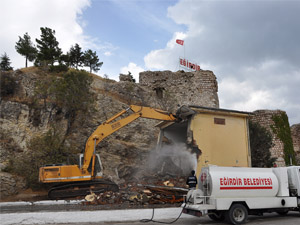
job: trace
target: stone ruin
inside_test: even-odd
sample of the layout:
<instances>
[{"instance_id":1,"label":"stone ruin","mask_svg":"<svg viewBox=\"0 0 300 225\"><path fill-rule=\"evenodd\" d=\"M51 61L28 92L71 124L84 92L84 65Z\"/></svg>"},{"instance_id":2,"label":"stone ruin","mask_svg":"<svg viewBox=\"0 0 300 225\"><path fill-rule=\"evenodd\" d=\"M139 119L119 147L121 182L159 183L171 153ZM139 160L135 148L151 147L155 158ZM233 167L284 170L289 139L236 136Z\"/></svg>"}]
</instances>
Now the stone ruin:
<instances>
[{"instance_id":1,"label":"stone ruin","mask_svg":"<svg viewBox=\"0 0 300 225\"><path fill-rule=\"evenodd\" d=\"M162 100L165 98L173 98L174 101L176 101L177 105L192 105L203 106L208 107L219 108L218 89L217 79L212 71L205 70L201 70L196 72L189 72L179 71L175 72L167 71L147 71L139 73L139 81L140 85L145 86L149 88L156 94L157 98Z\"/></svg>"},{"instance_id":2,"label":"stone ruin","mask_svg":"<svg viewBox=\"0 0 300 225\"><path fill-rule=\"evenodd\" d=\"M135 80L131 74L126 74L128 75L124 74L120 74L119 76L119 80L122 81L135 82Z\"/></svg>"},{"instance_id":3,"label":"stone ruin","mask_svg":"<svg viewBox=\"0 0 300 225\"><path fill-rule=\"evenodd\" d=\"M293 142L294 149L296 156L296 160L299 166L300 164L300 123L296 124L295 124L291 126L291 131Z\"/></svg>"},{"instance_id":4,"label":"stone ruin","mask_svg":"<svg viewBox=\"0 0 300 225\"><path fill-rule=\"evenodd\" d=\"M284 159L284 144L277 136L273 131L271 127L275 124L272 118L272 117L276 115L279 116L283 113L287 113L285 111L279 110L257 110L253 112L255 114L250 117L251 121L258 123L263 127L265 128L271 133L273 145L270 150L271 154L271 157L275 157L277 158L276 162L275 162L278 167L282 167L287 166ZM298 142L298 150L299 148L299 142L300 144L299 135L297 137L296 133L300 131L299 126L298 127L298 131L296 128L294 132L295 134L296 135L292 135L292 137L294 141L294 149L296 143L296 147ZM295 148L295 153L297 153Z\"/></svg>"}]
</instances>

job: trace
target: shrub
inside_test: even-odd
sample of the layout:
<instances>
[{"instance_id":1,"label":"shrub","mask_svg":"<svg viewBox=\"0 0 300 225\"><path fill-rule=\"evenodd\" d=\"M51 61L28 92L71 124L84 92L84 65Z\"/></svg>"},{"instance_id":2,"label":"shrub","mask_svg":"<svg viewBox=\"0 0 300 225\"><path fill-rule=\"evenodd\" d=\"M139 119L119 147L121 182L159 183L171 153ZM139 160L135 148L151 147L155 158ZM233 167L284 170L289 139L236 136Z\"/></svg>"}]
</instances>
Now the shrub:
<instances>
[{"instance_id":1,"label":"shrub","mask_svg":"<svg viewBox=\"0 0 300 225\"><path fill-rule=\"evenodd\" d=\"M91 85L93 78L85 71L81 71L70 69L68 72L64 73L59 76L55 77L51 76L50 77L46 77L36 83L35 92L35 98L37 101L42 99L44 102L44 106L46 106L47 100L52 103L54 107L61 111L65 112L65 116L68 120L68 127L67 131L68 133L77 115L81 113L86 113L91 110L94 102L94 95L91 91Z\"/></svg>"},{"instance_id":2,"label":"shrub","mask_svg":"<svg viewBox=\"0 0 300 225\"><path fill-rule=\"evenodd\" d=\"M69 68L68 67L67 65L61 64L59 65L52 65L49 67L49 71L52 72L58 73L63 72L67 72Z\"/></svg>"},{"instance_id":3,"label":"shrub","mask_svg":"<svg viewBox=\"0 0 300 225\"><path fill-rule=\"evenodd\" d=\"M69 155L73 153L70 148L67 148L64 144L64 136L61 131L53 127L46 133L40 136L35 137L29 142L28 147L29 151L16 155L10 159L9 165L7 169L8 171L13 172L21 176L25 177L26 181L28 187L35 189L41 187L38 181L39 168L46 164L66 163Z\"/></svg>"},{"instance_id":4,"label":"shrub","mask_svg":"<svg viewBox=\"0 0 300 225\"><path fill-rule=\"evenodd\" d=\"M14 94L17 86L16 80L9 74L4 72L2 72L0 73L1 89L1 97L10 96Z\"/></svg>"},{"instance_id":5,"label":"shrub","mask_svg":"<svg viewBox=\"0 0 300 225\"><path fill-rule=\"evenodd\" d=\"M94 101L93 93L90 91L92 80L92 78L86 71L70 70L62 76L56 79L50 87L50 91L52 99L59 107L64 108L66 112L66 117L69 119L68 132L75 118L78 113L84 113L88 112L91 108Z\"/></svg>"},{"instance_id":6,"label":"shrub","mask_svg":"<svg viewBox=\"0 0 300 225\"><path fill-rule=\"evenodd\" d=\"M283 112L279 114L281 115L273 115L272 118L273 122L274 120L274 125L271 126L271 128L278 138L283 142L284 146L284 157L286 165L290 165L292 163L294 166L296 163L295 152L294 150L290 127L287 115L285 112Z\"/></svg>"}]
</instances>

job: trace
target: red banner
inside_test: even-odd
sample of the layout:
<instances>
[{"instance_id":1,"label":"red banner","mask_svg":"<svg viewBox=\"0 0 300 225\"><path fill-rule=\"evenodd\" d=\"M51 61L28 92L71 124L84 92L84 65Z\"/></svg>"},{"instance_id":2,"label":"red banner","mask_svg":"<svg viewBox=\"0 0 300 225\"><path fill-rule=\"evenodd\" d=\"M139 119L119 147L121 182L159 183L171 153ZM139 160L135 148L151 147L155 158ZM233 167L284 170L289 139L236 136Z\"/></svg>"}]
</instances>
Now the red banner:
<instances>
[{"instance_id":1,"label":"red banner","mask_svg":"<svg viewBox=\"0 0 300 225\"><path fill-rule=\"evenodd\" d=\"M184 40L177 39L176 42L177 44L182 45L184 44Z\"/></svg>"}]
</instances>

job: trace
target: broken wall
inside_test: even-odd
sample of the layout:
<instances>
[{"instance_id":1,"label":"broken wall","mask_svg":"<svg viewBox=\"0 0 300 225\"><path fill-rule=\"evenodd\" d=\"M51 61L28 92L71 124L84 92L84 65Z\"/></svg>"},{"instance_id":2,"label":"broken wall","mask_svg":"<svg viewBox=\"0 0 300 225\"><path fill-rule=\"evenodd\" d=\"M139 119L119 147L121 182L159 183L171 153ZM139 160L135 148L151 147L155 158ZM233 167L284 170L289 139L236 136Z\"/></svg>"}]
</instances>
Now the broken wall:
<instances>
[{"instance_id":1,"label":"broken wall","mask_svg":"<svg viewBox=\"0 0 300 225\"><path fill-rule=\"evenodd\" d=\"M204 106L208 107L219 108L218 89L217 79L212 71L204 70L194 72L189 72L179 71L175 72L167 71L151 71L141 72L139 75L139 81L140 85L148 87L163 102L174 107L178 105L193 105Z\"/></svg>"},{"instance_id":2,"label":"broken wall","mask_svg":"<svg viewBox=\"0 0 300 225\"><path fill-rule=\"evenodd\" d=\"M226 166L247 167L251 166L251 155L249 142L248 119L249 113L229 110L198 107L195 106L190 108L195 111L195 114L185 122L180 124L164 123L157 125L162 129L163 137L166 139L160 138L160 141L164 141L166 146L170 146L169 148L176 149L177 146L181 146L181 151L187 153L191 156L190 165L194 167L190 168L196 170L199 175L201 168L210 165ZM176 134L181 134L179 139Z\"/></svg>"}]
</instances>

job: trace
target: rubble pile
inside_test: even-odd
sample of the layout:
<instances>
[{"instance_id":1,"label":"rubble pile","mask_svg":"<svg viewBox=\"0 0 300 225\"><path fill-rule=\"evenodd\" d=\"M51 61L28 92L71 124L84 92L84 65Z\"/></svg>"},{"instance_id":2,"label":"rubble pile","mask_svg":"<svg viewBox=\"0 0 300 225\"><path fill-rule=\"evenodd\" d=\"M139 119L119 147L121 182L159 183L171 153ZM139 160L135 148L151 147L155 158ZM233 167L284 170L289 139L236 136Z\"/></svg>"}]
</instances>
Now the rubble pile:
<instances>
[{"instance_id":1,"label":"rubble pile","mask_svg":"<svg viewBox=\"0 0 300 225\"><path fill-rule=\"evenodd\" d=\"M170 204L179 203L183 202L184 197L187 193L188 189L186 187L185 182L185 178L181 177L176 178L172 178L168 180L158 180L153 182L149 182L152 180L144 179L139 182L134 182L124 183L120 185L120 191L118 192L107 191L107 192L97 194L93 193L85 197L85 202L82 204L89 205L87 204L101 205L118 204L141 205L164 204Z\"/></svg>"}]
</instances>

